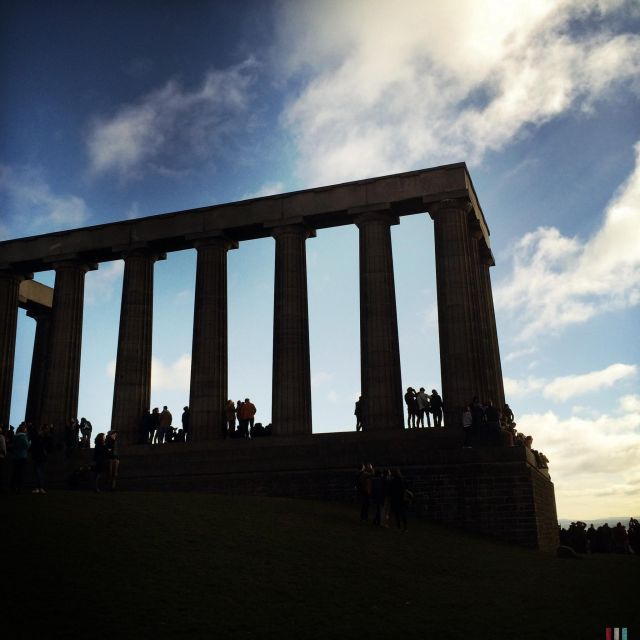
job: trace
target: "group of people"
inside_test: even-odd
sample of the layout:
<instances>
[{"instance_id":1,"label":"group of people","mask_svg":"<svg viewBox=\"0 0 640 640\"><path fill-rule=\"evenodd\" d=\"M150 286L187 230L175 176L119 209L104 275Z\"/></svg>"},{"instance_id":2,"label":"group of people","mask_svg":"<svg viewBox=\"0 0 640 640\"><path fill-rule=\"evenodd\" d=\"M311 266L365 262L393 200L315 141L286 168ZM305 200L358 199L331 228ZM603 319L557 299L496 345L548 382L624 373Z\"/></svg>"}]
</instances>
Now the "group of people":
<instances>
[{"instance_id":1,"label":"group of people","mask_svg":"<svg viewBox=\"0 0 640 640\"><path fill-rule=\"evenodd\" d=\"M580 521L572 522L567 530L559 526L560 545L571 547L576 553L603 553L640 554L640 523L637 519L631 518L628 525L628 529L619 521L615 527L610 527L607 522L596 528L592 522L587 529L587 523Z\"/></svg>"},{"instance_id":2,"label":"group of people","mask_svg":"<svg viewBox=\"0 0 640 640\"><path fill-rule=\"evenodd\" d=\"M471 448L475 444L481 445L508 446L520 446L525 447L532 451L539 469L544 470L548 469L548 458L542 453L532 448L533 437L517 430L514 413L508 404L505 404L502 410L489 401L484 404L476 396L465 408L462 415L462 422L464 434L463 448Z\"/></svg>"},{"instance_id":3,"label":"group of people","mask_svg":"<svg viewBox=\"0 0 640 640\"><path fill-rule=\"evenodd\" d=\"M25 471L30 455L35 478L35 487L32 492L36 494L46 494L45 483L45 467L48 456L53 450L54 441L52 425L43 425L36 428L30 423L22 422L15 431L11 426L6 436L2 425L0 425L0 492L4 492L5 465L7 459L11 459L11 471L10 488L15 493L21 493L23 487Z\"/></svg>"},{"instance_id":4,"label":"group of people","mask_svg":"<svg viewBox=\"0 0 640 640\"><path fill-rule=\"evenodd\" d=\"M108 486L111 491L115 491L117 482L119 466L119 460L117 440L118 435L116 431L109 431L106 435L100 432L96 437L94 443L93 465L92 469L94 473L94 489L97 493L101 491L102 478L106 475L108 482Z\"/></svg>"},{"instance_id":5,"label":"group of people","mask_svg":"<svg viewBox=\"0 0 640 640\"><path fill-rule=\"evenodd\" d=\"M260 423L255 422L255 416L257 412L256 406L248 397L244 401L239 400L235 403L230 399L226 401L224 412L223 433L223 437L228 438L236 438L247 439L271 435L271 425L264 426Z\"/></svg>"},{"instance_id":6,"label":"group of people","mask_svg":"<svg viewBox=\"0 0 640 640\"><path fill-rule=\"evenodd\" d=\"M362 522L368 522L370 509L373 508L374 516L371 524L388 528L391 514L395 517L397 527L403 531L407 531L407 509L413 498L412 492L408 489L405 481L399 469L375 469L371 463L362 465L357 479L356 486L360 504L360 518Z\"/></svg>"},{"instance_id":7,"label":"group of people","mask_svg":"<svg viewBox=\"0 0 640 640\"><path fill-rule=\"evenodd\" d=\"M167 406L164 406L162 411L157 407L147 411L143 416L140 423L140 431L139 444L160 444L172 442L185 442L189 441L191 437L190 428L190 411L188 406L184 406L181 418L181 428L178 428L173 425L173 417Z\"/></svg>"},{"instance_id":8,"label":"group of people","mask_svg":"<svg viewBox=\"0 0 640 640\"><path fill-rule=\"evenodd\" d=\"M443 427L442 421L444 405L441 397L434 388L429 396L424 387L421 387L418 392L410 386L405 394L404 399L407 409L407 428L425 428L425 415L427 422L427 428L431 428L431 416L433 416L433 427Z\"/></svg>"}]
</instances>

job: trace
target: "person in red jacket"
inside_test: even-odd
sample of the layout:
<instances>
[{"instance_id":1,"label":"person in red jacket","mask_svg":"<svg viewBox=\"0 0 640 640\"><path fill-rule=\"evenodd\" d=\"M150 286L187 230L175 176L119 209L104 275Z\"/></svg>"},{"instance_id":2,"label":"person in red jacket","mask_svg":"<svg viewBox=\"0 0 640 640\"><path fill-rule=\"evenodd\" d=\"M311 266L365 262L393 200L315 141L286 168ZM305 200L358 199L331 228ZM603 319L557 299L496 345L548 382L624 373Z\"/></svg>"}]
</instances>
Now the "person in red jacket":
<instances>
[{"instance_id":1,"label":"person in red jacket","mask_svg":"<svg viewBox=\"0 0 640 640\"><path fill-rule=\"evenodd\" d=\"M250 427L253 427L254 419L256 412L256 408L249 398L245 398L245 401L240 406L238 413L238 417L240 428L240 432L244 438L248 438Z\"/></svg>"}]
</instances>

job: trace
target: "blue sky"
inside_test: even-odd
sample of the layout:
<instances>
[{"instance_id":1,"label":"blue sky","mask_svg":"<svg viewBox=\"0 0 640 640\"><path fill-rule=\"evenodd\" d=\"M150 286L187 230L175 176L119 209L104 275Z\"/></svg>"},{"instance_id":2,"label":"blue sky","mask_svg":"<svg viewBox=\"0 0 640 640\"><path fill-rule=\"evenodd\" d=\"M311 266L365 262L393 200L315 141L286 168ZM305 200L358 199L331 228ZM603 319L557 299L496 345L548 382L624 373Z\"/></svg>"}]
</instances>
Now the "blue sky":
<instances>
[{"instance_id":1,"label":"blue sky","mask_svg":"<svg viewBox=\"0 0 640 640\"><path fill-rule=\"evenodd\" d=\"M507 396L520 426L550 458L560 517L590 518L638 513L640 500L639 294L640 290L640 5L622 0L399 2L308 2L3 2L0 17L2 92L0 103L0 238L19 237L462 161L466 161L490 227L496 263L492 276ZM356 228L324 230L307 242L308 257L314 432L353 428L353 402L359 391L358 253ZM229 390L232 398L251 397L263 422L270 420L274 240L246 242L229 254ZM404 386L440 387L432 222L427 215L407 217L392 230ZM194 251L171 254L156 266L152 403L179 412L188 400L195 265ZM114 261L87 275L79 412L102 431L109 426L123 264ZM24 410L34 323L20 311L11 423L18 424ZM52 273L40 273L36 279L52 285Z\"/></svg>"}]
</instances>

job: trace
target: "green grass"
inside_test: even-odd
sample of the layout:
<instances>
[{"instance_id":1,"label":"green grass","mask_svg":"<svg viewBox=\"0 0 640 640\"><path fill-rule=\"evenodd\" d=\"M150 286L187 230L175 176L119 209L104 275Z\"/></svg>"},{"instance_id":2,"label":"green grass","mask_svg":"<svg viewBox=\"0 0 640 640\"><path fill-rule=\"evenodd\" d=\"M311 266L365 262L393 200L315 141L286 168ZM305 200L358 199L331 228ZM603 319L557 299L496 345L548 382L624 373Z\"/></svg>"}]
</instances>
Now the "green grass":
<instances>
[{"instance_id":1,"label":"green grass","mask_svg":"<svg viewBox=\"0 0 640 640\"><path fill-rule=\"evenodd\" d=\"M193 493L119 493L51 492L47 495L0 496L0 518L9 525L8 543L3 546L2 573L7 606L3 606L2 637L43 638L354 638L434 638L499 639L603 638L606 625L630 627L629 640L640 638L638 598L640 558L610 555L568 561L410 519L408 534L360 524L356 506L297 500L223 496Z\"/></svg>"}]
</instances>

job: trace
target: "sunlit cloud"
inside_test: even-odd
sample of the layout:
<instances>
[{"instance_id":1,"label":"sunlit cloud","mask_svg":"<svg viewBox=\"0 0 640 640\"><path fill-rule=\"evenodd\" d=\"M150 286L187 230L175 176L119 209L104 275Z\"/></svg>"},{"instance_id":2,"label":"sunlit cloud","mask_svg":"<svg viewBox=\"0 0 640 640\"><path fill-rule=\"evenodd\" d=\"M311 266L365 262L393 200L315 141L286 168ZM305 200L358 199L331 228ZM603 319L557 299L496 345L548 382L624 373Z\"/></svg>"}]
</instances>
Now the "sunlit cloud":
<instances>
[{"instance_id":1,"label":"sunlit cloud","mask_svg":"<svg viewBox=\"0 0 640 640\"><path fill-rule=\"evenodd\" d=\"M301 85L281 118L293 137L299 153L298 169L306 181L321 184L463 160L477 163L488 150L499 150L526 133L527 127L538 126L572 109L593 110L604 96L624 83L637 91L640 66L640 38L637 34L612 32L608 18L618 19L633 9L631 3L575 0L506 3L501 0L461 0L455 3L410 1L391 3L380 0L317 3L310 1L285 4L279 22L281 47L288 54L282 71ZM581 28L597 13L597 28Z\"/></svg>"},{"instance_id":2,"label":"sunlit cloud","mask_svg":"<svg viewBox=\"0 0 640 640\"><path fill-rule=\"evenodd\" d=\"M208 71L199 86L192 90L183 87L175 80L169 80L164 86L149 93L133 103L119 106L111 115L96 117L90 127L87 144L91 167L94 174L114 173L123 178L138 178L150 169L167 176L180 174L185 168L180 159L206 158L222 145L228 135L247 123L246 113L250 102L249 90L255 79L256 61L250 59L224 70L215 69Z\"/></svg>"},{"instance_id":3,"label":"sunlit cloud","mask_svg":"<svg viewBox=\"0 0 640 640\"><path fill-rule=\"evenodd\" d=\"M637 514L640 494L640 469L637 462L640 455L640 411L630 411L614 415L602 414L596 417L580 416L573 415L563 420L550 410L545 413L525 414L518 419L518 429L534 436L533 446L545 453L549 459L551 476L554 481L559 517L601 517L606 515Z\"/></svg>"},{"instance_id":4,"label":"sunlit cloud","mask_svg":"<svg viewBox=\"0 0 640 640\"><path fill-rule=\"evenodd\" d=\"M525 235L514 247L512 257L513 268L509 277L498 284L495 289L496 306L520 324L519 338L524 341L540 334L559 332L568 326L585 322L594 316L618 309L634 306L640 303L640 244L637 239L640 226L640 143L636 143L636 167L608 205L600 228L586 240L565 236L556 228L542 227Z\"/></svg>"},{"instance_id":5,"label":"sunlit cloud","mask_svg":"<svg viewBox=\"0 0 640 640\"><path fill-rule=\"evenodd\" d=\"M561 402L573 397L593 392L605 388L610 388L622 379L635 375L637 370L636 365L614 364L605 369L581 375L573 375L558 377L553 380L544 387L542 396Z\"/></svg>"}]
</instances>

